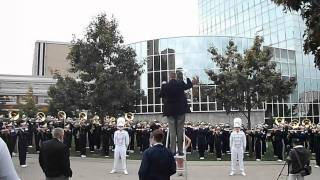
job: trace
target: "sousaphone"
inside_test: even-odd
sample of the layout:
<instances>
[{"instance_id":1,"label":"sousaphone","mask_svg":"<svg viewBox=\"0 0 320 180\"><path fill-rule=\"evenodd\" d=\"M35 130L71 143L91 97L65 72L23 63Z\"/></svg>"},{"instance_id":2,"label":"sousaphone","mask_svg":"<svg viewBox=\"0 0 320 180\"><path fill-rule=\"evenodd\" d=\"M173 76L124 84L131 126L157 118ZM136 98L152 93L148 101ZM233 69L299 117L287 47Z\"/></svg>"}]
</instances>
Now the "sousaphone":
<instances>
[{"instance_id":1,"label":"sousaphone","mask_svg":"<svg viewBox=\"0 0 320 180\"><path fill-rule=\"evenodd\" d=\"M277 118L276 118L274 123L278 126L285 123L285 120L283 118L279 117Z\"/></svg>"},{"instance_id":2,"label":"sousaphone","mask_svg":"<svg viewBox=\"0 0 320 180\"><path fill-rule=\"evenodd\" d=\"M19 112L17 111L11 111L9 114L10 121L17 121L19 118Z\"/></svg>"},{"instance_id":3,"label":"sousaphone","mask_svg":"<svg viewBox=\"0 0 320 180\"><path fill-rule=\"evenodd\" d=\"M293 119L290 123L289 125L294 129L300 128L299 127L300 123L298 119Z\"/></svg>"},{"instance_id":4,"label":"sousaphone","mask_svg":"<svg viewBox=\"0 0 320 180\"><path fill-rule=\"evenodd\" d=\"M309 119L305 119L302 121L302 125L306 128L309 128L312 124L311 120Z\"/></svg>"},{"instance_id":5,"label":"sousaphone","mask_svg":"<svg viewBox=\"0 0 320 180\"><path fill-rule=\"evenodd\" d=\"M37 122L44 122L46 118L46 115L42 112L38 112L36 115Z\"/></svg>"}]
</instances>

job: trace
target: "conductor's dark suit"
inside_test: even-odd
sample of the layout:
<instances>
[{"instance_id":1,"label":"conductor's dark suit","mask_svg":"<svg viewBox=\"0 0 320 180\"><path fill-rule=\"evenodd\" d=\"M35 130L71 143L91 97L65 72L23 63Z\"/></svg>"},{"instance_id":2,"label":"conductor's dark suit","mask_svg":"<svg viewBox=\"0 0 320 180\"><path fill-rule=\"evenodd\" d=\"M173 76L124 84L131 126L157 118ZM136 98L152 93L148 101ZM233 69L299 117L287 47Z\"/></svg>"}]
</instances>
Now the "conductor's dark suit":
<instances>
[{"instance_id":1,"label":"conductor's dark suit","mask_svg":"<svg viewBox=\"0 0 320 180\"><path fill-rule=\"evenodd\" d=\"M39 158L39 162L41 167L47 178L64 177L68 178L72 176L72 171L70 167L70 163L69 154L70 156L69 148L63 143L58 140L58 139L55 138L50 140L43 142L40 150ZM60 178L63 179L65 178Z\"/></svg>"},{"instance_id":2,"label":"conductor's dark suit","mask_svg":"<svg viewBox=\"0 0 320 180\"><path fill-rule=\"evenodd\" d=\"M188 108L187 99L184 91L193 87L191 80L187 77L187 85L184 81L172 79L166 84L162 85L159 96L163 99L164 104L163 111L163 115L167 117L169 126L170 146L172 153L176 153L176 138L178 145L178 151L179 155L183 155L184 124L185 120L185 114L191 110Z\"/></svg>"},{"instance_id":3,"label":"conductor's dark suit","mask_svg":"<svg viewBox=\"0 0 320 180\"><path fill-rule=\"evenodd\" d=\"M138 173L139 175L139 180L170 180L170 176L176 173L176 163L172 153L171 154L170 150L165 147L161 144L158 144L146 150L143 154L143 156L140 168Z\"/></svg>"}]
</instances>

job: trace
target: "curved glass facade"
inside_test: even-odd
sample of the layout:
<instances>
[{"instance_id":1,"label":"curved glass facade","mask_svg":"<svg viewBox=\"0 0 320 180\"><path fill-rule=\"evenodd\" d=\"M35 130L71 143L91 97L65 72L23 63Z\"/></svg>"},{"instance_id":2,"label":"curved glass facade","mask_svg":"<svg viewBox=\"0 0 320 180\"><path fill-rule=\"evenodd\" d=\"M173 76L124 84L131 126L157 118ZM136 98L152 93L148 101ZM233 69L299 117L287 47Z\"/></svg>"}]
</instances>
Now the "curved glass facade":
<instances>
[{"instance_id":1,"label":"curved glass facade","mask_svg":"<svg viewBox=\"0 0 320 180\"><path fill-rule=\"evenodd\" d=\"M314 56L303 54L303 45L304 23L301 17L295 12L283 13L283 7L277 5L270 0L198 0L199 16L199 33L202 35L218 35L237 36L253 38L257 34L263 36L265 41L265 46L273 47L274 51L274 59L277 63L277 69L282 73L284 77L293 76L297 78L298 85L295 91L287 102L270 102L266 103L266 118L279 117L284 117L289 121L296 118L302 119L306 118L314 120L315 124L319 122L320 72L314 65Z\"/></svg>"},{"instance_id":2,"label":"curved glass facade","mask_svg":"<svg viewBox=\"0 0 320 180\"><path fill-rule=\"evenodd\" d=\"M158 95L160 91L161 82L168 80L169 73L174 71L178 68L183 68L185 75L191 79L195 84L191 91L187 91L190 107L193 112L205 112L224 111L221 103L215 101L215 99L207 94L205 90L209 86L214 88L213 82L209 81L208 75L204 71L208 69L215 69L217 68L211 59L211 55L208 51L209 47L215 46L222 53L232 38L238 47L239 52L242 52L246 49L251 46L253 40L251 39L236 37L210 36L192 36L190 37L183 37L167 38L144 41L131 44L129 45L137 52L137 60L141 63L145 62L143 68L144 72L139 81L141 90L143 91L144 95L140 102L137 103L136 113L162 113L162 102Z\"/></svg>"}]
</instances>

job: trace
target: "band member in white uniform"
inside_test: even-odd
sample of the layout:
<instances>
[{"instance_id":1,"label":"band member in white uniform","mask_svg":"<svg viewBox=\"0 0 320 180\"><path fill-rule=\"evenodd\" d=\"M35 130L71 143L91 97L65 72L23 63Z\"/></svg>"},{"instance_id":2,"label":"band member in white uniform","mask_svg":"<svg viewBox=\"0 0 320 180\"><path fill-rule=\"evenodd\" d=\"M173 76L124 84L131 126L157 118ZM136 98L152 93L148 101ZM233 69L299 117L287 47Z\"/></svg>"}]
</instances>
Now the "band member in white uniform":
<instances>
[{"instance_id":1,"label":"band member in white uniform","mask_svg":"<svg viewBox=\"0 0 320 180\"><path fill-rule=\"evenodd\" d=\"M231 169L230 176L231 176L235 175L237 164L238 163L241 175L243 176L247 176L246 175L244 171L244 165L243 160L244 156L244 152L246 148L246 136L244 132L239 128L241 128L242 120L239 118L235 118L234 121L234 129L230 136L230 140L231 156Z\"/></svg>"},{"instance_id":2,"label":"band member in white uniform","mask_svg":"<svg viewBox=\"0 0 320 180\"><path fill-rule=\"evenodd\" d=\"M125 119L122 117L121 117L117 119L117 126L118 130L114 133L114 142L115 146L114 155L114 165L113 169L110 173L112 174L118 171L117 166L118 168L120 164L119 165L120 161L122 166L121 169L124 173L124 174L128 175L128 173L126 165L126 153L129 143L129 135L127 131L125 129L124 131Z\"/></svg>"}]
</instances>

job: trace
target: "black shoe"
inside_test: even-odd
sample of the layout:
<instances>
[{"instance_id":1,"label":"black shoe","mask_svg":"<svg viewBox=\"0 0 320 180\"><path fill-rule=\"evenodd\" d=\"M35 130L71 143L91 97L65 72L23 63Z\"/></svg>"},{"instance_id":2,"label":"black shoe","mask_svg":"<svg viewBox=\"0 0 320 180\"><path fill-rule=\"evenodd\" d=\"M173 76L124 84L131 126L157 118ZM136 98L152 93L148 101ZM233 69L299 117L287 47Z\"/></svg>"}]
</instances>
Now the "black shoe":
<instances>
[{"instance_id":1,"label":"black shoe","mask_svg":"<svg viewBox=\"0 0 320 180\"><path fill-rule=\"evenodd\" d=\"M178 155L180 156L184 156L184 153L179 152Z\"/></svg>"}]
</instances>

